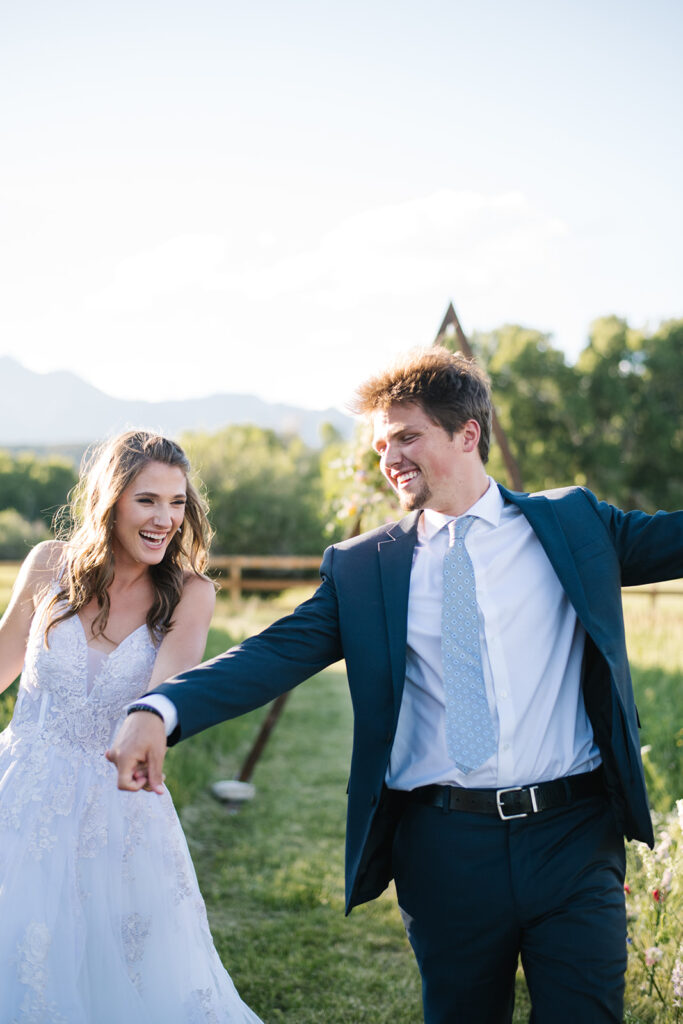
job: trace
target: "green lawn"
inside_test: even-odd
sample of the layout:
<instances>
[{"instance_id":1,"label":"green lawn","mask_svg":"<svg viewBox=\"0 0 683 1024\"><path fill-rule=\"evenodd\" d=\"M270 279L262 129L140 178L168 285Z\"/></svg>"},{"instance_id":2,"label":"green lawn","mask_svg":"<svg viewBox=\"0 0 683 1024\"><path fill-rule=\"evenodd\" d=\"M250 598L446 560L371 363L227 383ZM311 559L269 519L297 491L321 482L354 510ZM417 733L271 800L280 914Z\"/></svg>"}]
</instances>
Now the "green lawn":
<instances>
[{"instance_id":1,"label":"green lawn","mask_svg":"<svg viewBox=\"0 0 683 1024\"><path fill-rule=\"evenodd\" d=\"M235 815L213 799L207 789L212 780L236 776L265 710L217 727L171 750L167 762L167 780L179 808L208 908L217 947L241 993L268 1024L284 1020L290 1024L418 1024L421 1020L419 978L391 892L343 917L343 859L346 789L351 737L351 711L342 666L336 666L295 690L255 774L256 798ZM680 762L683 665L683 598L659 598L654 608L646 597L628 596L626 602L629 643L645 742L652 747L647 761L655 807L666 812L683 793ZM274 602L247 601L237 612L220 599L206 654L216 654L238 638L261 628L291 605L291 594ZM515 1021L528 1019L526 991L520 974ZM634 1015L631 1020L666 1019ZM0 606L4 570L0 565ZM5 718L12 698L5 698Z\"/></svg>"}]
</instances>

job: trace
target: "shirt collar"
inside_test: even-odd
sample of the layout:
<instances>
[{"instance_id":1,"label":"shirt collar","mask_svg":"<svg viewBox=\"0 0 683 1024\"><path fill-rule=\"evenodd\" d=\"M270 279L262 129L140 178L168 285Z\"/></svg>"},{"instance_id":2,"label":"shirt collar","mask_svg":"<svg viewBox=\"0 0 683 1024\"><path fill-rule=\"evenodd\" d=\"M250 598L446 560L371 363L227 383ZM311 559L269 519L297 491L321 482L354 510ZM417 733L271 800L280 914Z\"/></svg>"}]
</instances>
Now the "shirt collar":
<instances>
[{"instance_id":1,"label":"shirt collar","mask_svg":"<svg viewBox=\"0 0 683 1024\"><path fill-rule=\"evenodd\" d=\"M487 491L462 515L472 515L485 521L495 528L499 524L504 504L503 498L496 483L492 478L488 476L489 484ZM448 523L457 517L437 512L431 509L424 509L420 521L420 533L426 541L430 540Z\"/></svg>"}]
</instances>

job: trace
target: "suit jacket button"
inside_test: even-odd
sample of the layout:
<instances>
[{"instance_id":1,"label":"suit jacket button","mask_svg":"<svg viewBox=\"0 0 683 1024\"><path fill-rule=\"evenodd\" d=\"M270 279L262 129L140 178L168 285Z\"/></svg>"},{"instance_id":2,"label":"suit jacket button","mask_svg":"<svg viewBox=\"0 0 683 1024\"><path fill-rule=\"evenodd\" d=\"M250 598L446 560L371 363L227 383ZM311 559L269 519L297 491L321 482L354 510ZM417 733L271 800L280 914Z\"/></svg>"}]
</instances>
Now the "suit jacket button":
<instances>
[{"instance_id":1,"label":"suit jacket button","mask_svg":"<svg viewBox=\"0 0 683 1024\"><path fill-rule=\"evenodd\" d=\"M374 793L371 797L370 801L370 805L374 807L377 804L378 800L377 796Z\"/></svg>"},{"instance_id":2,"label":"suit jacket button","mask_svg":"<svg viewBox=\"0 0 683 1024\"><path fill-rule=\"evenodd\" d=\"M386 734L385 739L385 740L388 745L392 743L393 739L393 737L391 733L390 732Z\"/></svg>"}]
</instances>

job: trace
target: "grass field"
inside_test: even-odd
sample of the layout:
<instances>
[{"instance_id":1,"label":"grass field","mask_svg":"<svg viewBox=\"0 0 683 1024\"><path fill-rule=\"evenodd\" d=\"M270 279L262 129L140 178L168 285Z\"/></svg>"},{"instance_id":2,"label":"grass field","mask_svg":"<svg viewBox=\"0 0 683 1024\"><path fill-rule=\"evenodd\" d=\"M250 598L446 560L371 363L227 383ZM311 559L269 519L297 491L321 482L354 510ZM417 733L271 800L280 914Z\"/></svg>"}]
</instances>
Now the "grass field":
<instances>
[{"instance_id":1,"label":"grass field","mask_svg":"<svg viewBox=\"0 0 683 1024\"><path fill-rule=\"evenodd\" d=\"M209 912L217 947L242 995L269 1024L418 1024L421 1020L419 978L391 892L343 917L343 856L347 775L351 740L351 710L341 664L304 684L293 693L254 776L258 795L235 815L213 799L207 790L212 780L235 777L264 715L263 710L217 727L171 750L167 762L167 780L181 814ZM683 793L681 766L683 687L683 596L672 598L658 597L656 604L641 596L625 597L629 646L643 728L642 739L651 749L646 760L654 806L664 814ZM206 653L210 656L265 625L290 607L300 595L288 594L270 602L249 601L235 609L220 599ZM634 1022L675 1020L659 1013L658 1005L641 994L626 1018ZM523 979L520 974L515 1022L528 1020L528 1006ZM0 565L0 608L12 573ZM12 697L0 697L0 727L8 718Z\"/></svg>"}]
</instances>

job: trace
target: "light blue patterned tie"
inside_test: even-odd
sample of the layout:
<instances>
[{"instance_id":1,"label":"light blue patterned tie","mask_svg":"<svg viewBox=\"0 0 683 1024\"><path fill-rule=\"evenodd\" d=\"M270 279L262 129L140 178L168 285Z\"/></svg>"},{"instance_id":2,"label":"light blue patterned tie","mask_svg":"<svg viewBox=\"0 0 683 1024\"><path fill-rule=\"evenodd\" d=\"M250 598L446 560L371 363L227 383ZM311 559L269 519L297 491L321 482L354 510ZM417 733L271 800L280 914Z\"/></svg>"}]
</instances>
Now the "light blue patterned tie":
<instances>
[{"instance_id":1,"label":"light blue patterned tie","mask_svg":"<svg viewBox=\"0 0 683 1024\"><path fill-rule=\"evenodd\" d=\"M443 562L442 630L441 637L446 715L446 738L449 755L460 770L466 774L483 764L495 752L496 742L486 695L482 668L474 569L463 540L475 517L463 516L449 522L449 547Z\"/></svg>"}]
</instances>

